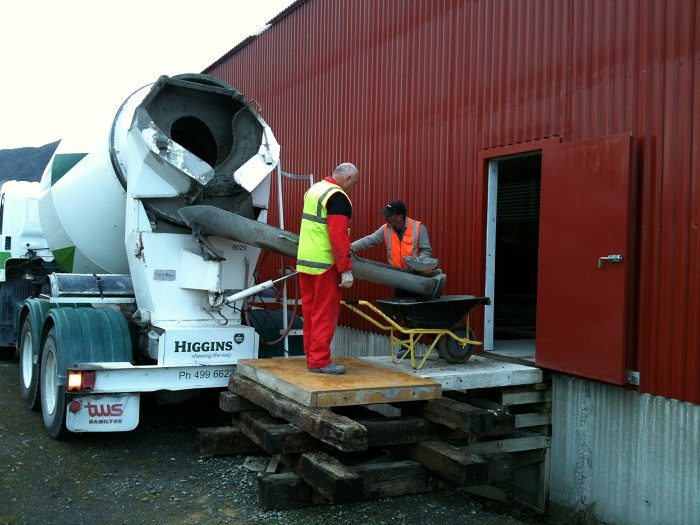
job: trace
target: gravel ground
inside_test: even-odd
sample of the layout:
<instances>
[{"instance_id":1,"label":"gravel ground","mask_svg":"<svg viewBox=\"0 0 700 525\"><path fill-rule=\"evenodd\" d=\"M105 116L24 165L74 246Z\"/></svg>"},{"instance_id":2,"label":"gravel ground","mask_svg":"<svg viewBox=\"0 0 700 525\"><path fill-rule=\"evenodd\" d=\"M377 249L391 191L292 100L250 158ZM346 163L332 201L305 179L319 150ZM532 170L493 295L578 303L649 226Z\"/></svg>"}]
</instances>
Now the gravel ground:
<instances>
[{"instance_id":1,"label":"gravel ground","mask_svg":"<svg viewBox=\"0 0 700 525\"><path fill-rule=\"evenodd\" d=\"M520 525L546 522L529 512L471 496L459 489L352 504L319 506L287 511L266 512L257 507L257 473L244 467L245 457L239 456L201 459L196 454L197 427L226 425L227 416L219 410L214 395L179 405L160 406L148 398L142 399L141 424L134 432L74 436L66 441L55 441L44 432L40 413L26 410L19 393L17 362L0 360L0 488L0 524L73 524L77 521L94 524L255 524L259 523L345 525L364 524L487 524Z\"/></svg>"}]
</instances>

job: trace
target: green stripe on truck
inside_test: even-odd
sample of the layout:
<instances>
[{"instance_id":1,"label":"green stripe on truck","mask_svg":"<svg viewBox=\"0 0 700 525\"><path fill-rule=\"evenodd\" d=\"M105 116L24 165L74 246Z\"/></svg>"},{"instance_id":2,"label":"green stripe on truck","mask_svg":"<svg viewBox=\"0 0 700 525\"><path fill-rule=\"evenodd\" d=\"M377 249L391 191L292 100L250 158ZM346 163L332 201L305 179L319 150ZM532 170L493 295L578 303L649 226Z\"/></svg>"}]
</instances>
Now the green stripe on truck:
<instances>
[{"instance_id":1,"label":"green stripe on truck","mask_svg":"<svg viewBox=\"0 0 700 525\"><path fill-rule=\"evenodd\" d=\"M56 260L66 272L72 272L74 262L75 250L75 246L68 247L54 250L52 252Z\"/></svg>"},{"instance_id":2,"label":"green stripe on truck","mask_svg":"<svg viewBox=\"0 0 700 525\"><path fill-rule=\"evenodd\" d=\"M73 153L71 154L56 154L53 159L51 170L51 184L52 186L81 160L88 154L84 153Z\"/></svg>"}]
</instances>

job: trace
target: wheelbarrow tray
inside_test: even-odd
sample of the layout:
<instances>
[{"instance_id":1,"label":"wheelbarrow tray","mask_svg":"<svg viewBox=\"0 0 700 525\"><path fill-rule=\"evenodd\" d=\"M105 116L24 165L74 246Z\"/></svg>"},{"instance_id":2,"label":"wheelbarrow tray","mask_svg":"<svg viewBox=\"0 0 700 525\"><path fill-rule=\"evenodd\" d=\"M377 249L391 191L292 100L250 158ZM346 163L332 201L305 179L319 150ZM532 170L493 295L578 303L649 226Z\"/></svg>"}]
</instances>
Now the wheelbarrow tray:
<instances>
[{"instance_id":1,"label":"wheelbarrow tray","mask_svg":"<svg viewBox=\"0 0 700 525\"><path fill-rule=\"evenodd\" d=\"M448 329L452 327L474 308L479 305L489 305L491 300L487 297L480 297L469 295L446 295L438 299L422 301L410 298L406 299L378 300L376 302L381 310L385 315L404 328Z\"/></svg>"}]
</instances>

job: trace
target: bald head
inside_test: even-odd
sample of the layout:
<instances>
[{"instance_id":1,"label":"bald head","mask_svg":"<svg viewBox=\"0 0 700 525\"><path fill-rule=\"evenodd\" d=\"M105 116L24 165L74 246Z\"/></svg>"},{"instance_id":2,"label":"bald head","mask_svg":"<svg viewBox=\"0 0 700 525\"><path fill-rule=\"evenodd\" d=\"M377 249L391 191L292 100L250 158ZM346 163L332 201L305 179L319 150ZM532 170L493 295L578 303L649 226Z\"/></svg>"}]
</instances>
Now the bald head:
<instances>
[{"instance_id":1,"label":"bald head","mask_svg":"<svg viewBox=\"0 0 700 525\"><path fill-rule=\"evenodd\" d=\"M336 167L332 177L344 191L349 193L358 181L359 175L359 171L355 165L351 163L342 163Z\"/></svg>"}]
</instances>

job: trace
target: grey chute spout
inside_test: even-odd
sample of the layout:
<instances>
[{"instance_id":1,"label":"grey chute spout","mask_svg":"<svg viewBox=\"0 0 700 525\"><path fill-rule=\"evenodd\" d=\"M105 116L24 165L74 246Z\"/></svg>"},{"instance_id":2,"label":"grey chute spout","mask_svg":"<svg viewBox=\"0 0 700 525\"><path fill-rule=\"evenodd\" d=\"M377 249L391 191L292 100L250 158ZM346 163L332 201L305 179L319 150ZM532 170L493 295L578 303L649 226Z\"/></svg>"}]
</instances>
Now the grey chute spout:
<instances>
[{"instance_id":1,"label":"grey chute spout","mask_svg":"<svg viewBox=\"0 0 700 525\"><path fill-rule=\"evenodd\" d=\"M299 235L211 206L197 205L180 208L178 212L186 224L195 231L231 239L290 257L296 257ZM446 276L442 274L428 277L413 273L385 264L353 256L352 260L354 277L368 281L401 289L419 295L436 298L441 295Z\"/></svg>"},{"instance_id":2,"label":"grey chute spout","mask_svg":"<svg viewBox=\"0 0 700 525\"><path fill-rule=\"evenodd\" d=\"M381 263L354 256L352 258L353 275L364 280L380 284L384 284L420 295L432 298L437 298L441 295L446 277L446 275L441 273L430 277L424 276L400 269L384 263Z\"/></svg>"}]
</instances>

